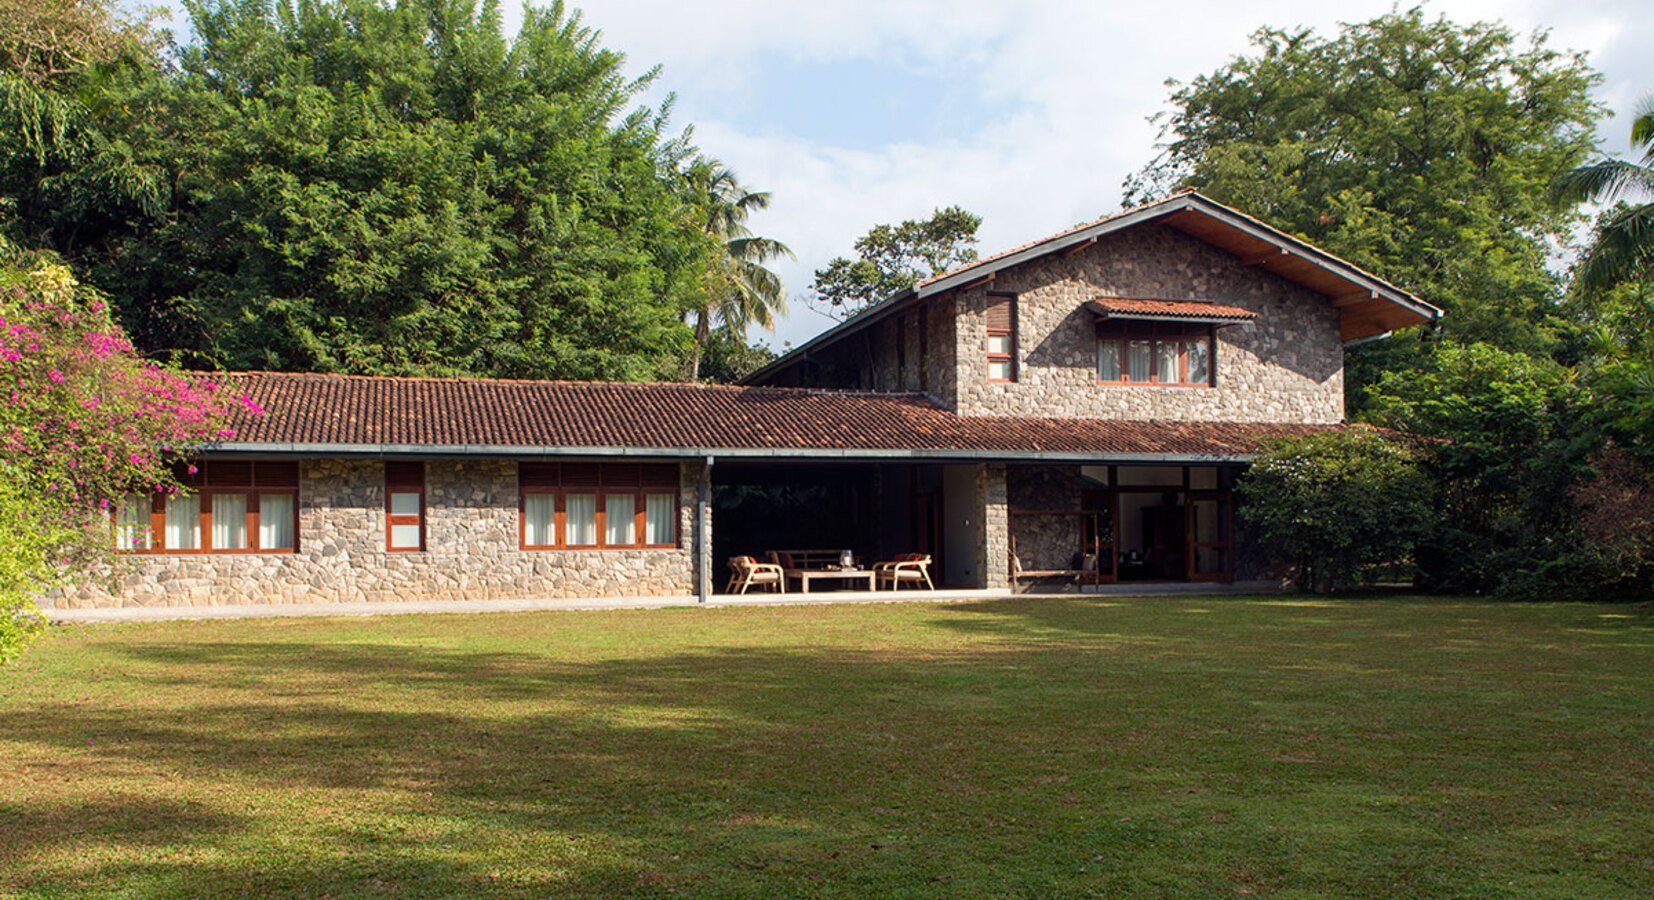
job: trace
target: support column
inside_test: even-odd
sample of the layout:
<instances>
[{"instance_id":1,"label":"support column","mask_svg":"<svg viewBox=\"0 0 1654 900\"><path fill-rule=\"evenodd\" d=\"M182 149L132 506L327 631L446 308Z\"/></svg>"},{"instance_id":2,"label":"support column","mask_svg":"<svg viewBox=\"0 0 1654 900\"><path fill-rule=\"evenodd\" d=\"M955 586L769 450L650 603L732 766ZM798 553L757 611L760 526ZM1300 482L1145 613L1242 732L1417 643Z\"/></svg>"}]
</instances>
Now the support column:
<instances>
[{"instance_id":1,"label":"support column","mask_svg":"<svg viewBox=\"0 0 1654 900\"><path fill-rule=\"evenodd\" d=\"M693 550L697 601L702 604L707 603L712 590L712 567L710 489L710 476L714 458L709 456L704 461L697 478L696 499L693 527L694 531Z\"/></svg>"},{"instance_id":2,"label":"support column","mask_svg":"<svg viewBox=\"0 0 1654 900\"><path fill-rule=\"evenodd\" d=\"M1006 479L1006 468L1004 464L984 464L978 466L975 503L981 525L981 543L978 548L977 568L982 574L982 587L990 589L1008 589L1010 585L1009 576L1009 524Z\"/></svg>"}]
</instances>

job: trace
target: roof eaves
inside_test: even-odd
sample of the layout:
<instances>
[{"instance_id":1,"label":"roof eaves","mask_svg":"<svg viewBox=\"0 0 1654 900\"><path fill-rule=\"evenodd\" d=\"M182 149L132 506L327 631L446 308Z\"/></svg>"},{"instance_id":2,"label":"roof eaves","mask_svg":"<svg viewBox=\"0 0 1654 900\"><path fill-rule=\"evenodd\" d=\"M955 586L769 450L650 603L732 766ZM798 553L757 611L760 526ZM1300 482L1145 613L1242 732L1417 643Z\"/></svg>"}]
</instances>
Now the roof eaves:
<instances>
[{"instance_id":1,"label":"roof eaves","mask_svg":"<svg viewBox=\"0 0 1654 900\"><path fill-rule=\"evenodd\" d=\"M611 458L679 460L715 458L811 461L857 461L903 459L939 462L971 461L1040 462L1094 462L1098 461L1174 463L1248 461L1256 455L1256 451L1192 452L1144 452L958 448L652 447L542 446L504 445L222 441L202 446L197 453L202 458L228 457L375 458L415 457L425 459L482 458L528 460L551 459L594 459Z\"/></svg>"},{"instance_id":2,"label":"roof eaves","mask_svg":"<svg viewBox=\"0 0 1654 900\"><path fill-rule=\"evenodd\" d=\"M1213 216L1260 239L1274 244L1317 265L1334 270L1347 279L1376 294L1411 309L1432 322L1443 316L1443 310L1390 283L1352 263L1268 224L1252 216L1198 194L1190 194L1191 206L1199 206L1203 213Z\"/></svg>"}]
</instances>

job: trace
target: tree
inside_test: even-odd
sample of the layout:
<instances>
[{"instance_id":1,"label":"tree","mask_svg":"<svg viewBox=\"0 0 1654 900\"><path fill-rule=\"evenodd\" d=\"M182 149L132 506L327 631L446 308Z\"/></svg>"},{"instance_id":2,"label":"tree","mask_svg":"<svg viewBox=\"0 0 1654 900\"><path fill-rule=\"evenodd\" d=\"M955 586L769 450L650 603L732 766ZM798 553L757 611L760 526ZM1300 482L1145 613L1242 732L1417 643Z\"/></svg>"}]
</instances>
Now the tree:
<instances>
[{"instance_id":1,"label":"tree","mask_svg":"<svg viewBox=\"0 0 1654 900\"><path fill-rule=\"evenodd\" d=\"M138 359L101 298L79 288L66 267L39 256L21 255L0 243L0 435L0 663L20 652L40 624L33 602L41 590L93 569L112 547L110 502L131 491L176 488L171 462L205 439L232 436L221 423L232 404L259 412L246 398L230 398L214 385Z\"/></svg>"},{"instance_id":2,"label":"tree","mask_svg":"<svg viewBox=\"0 0 1654 900\"><path fill-rule=\"evenodd\" d=\"M1524 44L1503 25L1430 20L1417 8L1345 26L1334 36L1266 28L1252 35L1257 51L1183 85L1173 82L1172 110L1161 119L1165 141L1160 156L1125 183L1133 202L1192 187L1314 243L1447 309L1443 333L1464 342L1482 341L1524 352L1546 352L1553 342L1551 315L1563 285L1546 260L1580 220L1551 201L1546 188L1555 177L1582 163L1593 148L1593 122L1599 110L1587 93L1599 78L1579 55L1549 49L1541 31ZM1363 347L1351 354L1350 401L1355 410L1380 369L1413 366L1420 351L1410 337Z\"/></svg>"},{"instance_id":3,"label":"tree","mask_svg":"<svg viewBox=\"0 0 1654 900\"><path fill-rule=\"evenodd\" d=\"M104 84L155 62L159 40L144 20L134 21L116 10L113 0L8 0L0 5L0 222L10 210L15 224L44 210L58 207L133 206L149 212L157 211L165 190L157 169L137 162L121 132L104 127L98 108Z\"/></svg>"},{"instance_id":4,"label":"tree","mask_svg":"<svg viewBox=\"0 0 1654 900\"><path fill-rule=\"evenodd\" d=\"M1302 590L1345 590L1370 581L1379 569L1409 560L1431 517L1430 485L1412 450L1399 440L1368 430L1278 439L1269 445L1237 483L1240 516L1259 530L1264 547L1273 549L1291 563L1293 579Z\"/></svg>"},{"instance_id":5,"label":"tree","mask_svg":"<svg viewBox=\"0 0 1654 900\"><path fill-rule=\"evenodd\" d=\"M516 39L503 37L498 5L432 0L191 0L187 5L197 38L166 65L130 68L97 82L93 102L103 132L121 135L137 170L159 172L164 191L156 210L120 201L85 166L19 167L4 173L0 193L18 199L6 227L19 243L58 250L117 301L121 318L142 348L211 366L403 374L630 379L672 375L692 342L682 314L700 297L712 250L684 192L682 170L695 148L667 131L669 107L627 110L656 74L626 78L623 58L560 4L527 11Z\"/></svg>"},{"instance_id":6,"label":"tree","mask_svg":"<svg viewBox=\"0 0 1654 900\"><path fill-rule=\"evenodd\" d=\"M977 260L976 233L982 218L957 206L936 209L928 219L905 220L896 226L879 224L855 242L856 260L838 257L814 273L811 302L842 318L912 287L916 282Z\"/></svg>"},{"instance_id":7,"label":"tree","mask_svg":"<svg viewBox=\"0 0 1654 900\"><path fill-rule=\"evenodd\" d=\"M1606 573L1618 576L1630 595L1644 600L1654 589L1654 472L1624 449L1610 445L1595 454L1590 461L1590 473L1571 489L1571 498L1582 512L1584 532L1591 538L1591 546Z\"/></svg>"},{"instance_id":8,"label":"tree","mask_svg":"<svg viewBox=\"0 0 1654 900\"><path fill-rule=\"evenodd\" d=\"M727 324L713 330L704 346L705 350L699 375L705 381L718 384L733 384L763 367L777 358L777 354L766 345L749 343L744 332L737 331Z\"/></svg>"},{"instance_id":9,"label":"tree","mask_svg":"<svg viewBox=\"0 0 1654 900\"><path fill-rule=\"evenodd\" d=\"M692 311L695 344L688 370L689 380L698 380L704 355L708 352L715 324L743 336L751 324L773 331L776 313L786 314L785 290L780 278L764 264L779 258L795 258L791 250L779 241L754 235L746 223L751 212L768 208L770 193L752 191L741 185L734 173L716 160L702 156L686 169L686 178L698 205L702 208L705 234L717 245L709 258L704 289Z\"/></svg>"},{"instance_id":10,"label":"tree","mask_svg":"<svg viewBox=\"0 0 1654 900\"><path fill-rule=\"evenodd\" d=\"M1443 343L1419 370L1387 373L1371 390L1370 417L1381 425L1435 439L1429 446L1431 472L1438 485L1437 506L1429 539L1420 543L1419 565L1422 584L1436 590L1548 598L1589 595L1595 584L1569 492L1600 440L1588 420L1593 397L1581 384L1576 371L1550 360L1479 344Z\"/></svg>"},{"instance_id":11,"label":"tree","mask_svg":"<svg viewBox=\"0 0 1654 900\"><path fill-rule=\"evenodd\" d=\"M1630 280L1654 281L1654 96L1642 101L1633 120L1631 132L1632 147L1643 151L1641 163L1608 158L1570 170L1553 184L1553 195L1563 201L1577 203L1589 201L1619 203L1599 224L1595 238L1576 267L1575 278L1586 291L1601 291ZM1640 198L1642 203L1628 202Z\"/></svg>"}]
</instances>

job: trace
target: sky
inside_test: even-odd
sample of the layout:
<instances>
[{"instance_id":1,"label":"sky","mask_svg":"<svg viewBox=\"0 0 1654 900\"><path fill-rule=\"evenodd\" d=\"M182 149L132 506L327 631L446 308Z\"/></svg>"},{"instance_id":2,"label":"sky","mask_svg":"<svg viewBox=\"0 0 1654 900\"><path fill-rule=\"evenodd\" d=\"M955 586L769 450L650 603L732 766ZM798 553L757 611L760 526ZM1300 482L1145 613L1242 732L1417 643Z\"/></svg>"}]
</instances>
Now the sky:
<instances>
[{"instance_id":1,"label":"sky","mask_svg":"<svg viewBox=\"0 0 1654 900\"><path fill-rule=\"evenodd\" d=\"M771 192L773 204L748 222L756 233L788 243L798 258L775 265L788 287L791 311L771 334L752 334L776 348L798 344L834 323L801 302L815 270L835 256L850 256L854 240L874 225L928 216L935 208L958 204L983 216L979 249L984 256L1119 210L1124 179L1155 158L1158 127L1148 120L1168 107L1167 78L1188 81L1250 51L1249 36L1259 27L1308 27L1330 36L1341 22L1361 22L1392 11L1391 0L1184 0L1175 4L1078 0L570 0L608 48L624 52L634 75L661 65L660 77L642 103L676 95L674 123L693 126L696 144L731 167L747 187ZM1596 99L1619 114L1599 130L1604 149L1624 155L1629 149L1629 111L1654 89L1654 0L1431 0L1425 13L1461 22L1501 20L1523 35L1548 28L1550 47L1584 52L1604 78ZM506 0L508 27L514 30L522 15Z\"/></svg>"}]
</instances>

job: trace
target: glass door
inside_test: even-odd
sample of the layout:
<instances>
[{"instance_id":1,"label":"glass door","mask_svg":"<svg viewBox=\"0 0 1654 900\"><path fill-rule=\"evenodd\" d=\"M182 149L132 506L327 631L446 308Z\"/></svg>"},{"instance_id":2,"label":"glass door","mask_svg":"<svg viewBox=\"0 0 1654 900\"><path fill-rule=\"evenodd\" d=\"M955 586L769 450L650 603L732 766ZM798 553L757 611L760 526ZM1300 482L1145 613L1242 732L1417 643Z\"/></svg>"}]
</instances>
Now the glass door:
<instances>
[{"instance_id":1,"label":"glass door","mask_svg":"<svg viewBox=\"0 0 1654 900\"><path fill-rule=\"evenodd\" d=\"M1093 583L1115 583L1117 579L1117 564L1118 558L1115 523L1115 495L1112 491L1088 490L1082 493L1083 553L1092 555L1096 562L1092 579Z\"/></svg>"},{"instance_id":2,"label":"glass door","mask_svg":"<svg viewBox=\"0 0 1654 900\"><path fill-rule=\"evenodd\" d=\"M1186 506L1188 546L1187 555L1189 581L1233 581L1232 526L1231 496L1228 491L1192 491L1187 496Z\"/></svg>"}]
</instances>

